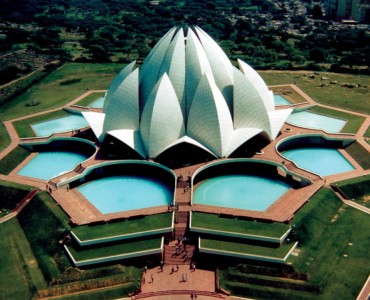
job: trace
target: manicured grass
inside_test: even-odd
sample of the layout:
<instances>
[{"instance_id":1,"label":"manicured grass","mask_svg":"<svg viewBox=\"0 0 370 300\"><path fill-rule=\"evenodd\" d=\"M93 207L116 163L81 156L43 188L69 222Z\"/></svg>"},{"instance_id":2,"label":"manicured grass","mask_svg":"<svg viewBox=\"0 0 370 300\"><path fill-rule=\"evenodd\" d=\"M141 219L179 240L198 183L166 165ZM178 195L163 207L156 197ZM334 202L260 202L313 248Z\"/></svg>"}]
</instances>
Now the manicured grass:
<instances>
[{"instance_id":1,"label":"manicured grass","mask_svg":"<svg viewBox=\"0 0 370 300\"><path fill-rule=\"evenodd\" d=\"M370 263L368 259L368 250L370 247L370 233L368 229L370 225L370 220L369 215L347 206L340 201L332 191L323 188L319 193L314 196L298 213L293 222L297 236L300 242L300 254L296 257L291 256L289 260L297 272L307 272L311 283L320 285L323 291L320 299L355 299L366 279L370 268Z\"/></svg>"},{"instance_id":2,"label":"manicured grass","mask_svg":"<svg viewBox=\"0 0 370 300\"><path fill-rule=\"evenodd\" d=\"M281 223L265 223L261 222L244 220L236 218L230 218L220 217L219 215L196 212L192 212L192 227L204 228L214 230L247 234L280 238L290 227L289 225Z\"/></svg>"},{"instance_id":3,"label":"manicured grass","mask_svg":"<svg viewBox=\"0 0 370 300\"><path fill-rule=\"evenodd\" d=\"M370 114L370 76L333 73L327 72L321 72L312 79L307 76L313 74L313 72L307 71L259 71L259 73L268 85L289 84L295 82L297 86L301 89L313 99L319 103L351 110L363 113ZM349 88L341 86L346 83L360 84L362 87ZM321 80L322 77L329 77L329 80ZM337 81L337 84L330 84L330 81ZM320 87L321 84L328 84L328 86Z\"/></svg>"},{"instance_id":4,"label":"manicured grass","mask_svg":"<svg viewBox=\"0 0 370 300\"><path fill-rule=\"evenodd\" d=\"M225 288L231 290L234 294L258 298L303 299L355 299L367 278L370 265L368 258L368 250L370 246L370 234L368 230L370 223L369 216L342 203L331 190L322 189L300 209L291 222L295 232L295 237L299 240L298 256L290 256L287 263L293 267L295 272L308 274L308 284L320 287L321 291L319 295L312 293L298 293L294 290L252 285L247 283L227 281L228 272L231 272L232 268L223 271L224 282L221 283Z\"/></svg>"},{"instance_id":5,"label":"manicured grass","mask_svg":"<svg viewBox=\"0 0 370 300\"><path fill-rule=\"evenodd\" d=\"M88 106L93 102L98 99L104 96L106 94L103 92L95 92L97 93L93 93L84 98L77 103L76 104L76 105L85 106L87 107Z\"/></svg>"},{"instance_id":6,"label":"manicured grass","mask_svg":"<svg viewBox=\"0 0 370 300\"><path fill-rule=\"evenodd\" d=\"M201 238L201 248L206 248L218 250L223 251L229 251L231 252L247 254L263 256L278 258L283 259L289 251L293 245L292 243L285 243L281 246L276 248L269 248L269 247L253 245L241 242L237 240L229 240L231 239L226 240L219 237L216 238L209 237L205 238Z\"/></svg>"},{"instance_id":7,"label":"manicured grass","mask_svg":"<svg viewBox=\"0 0 370 300\"><path fill-rule=\"evenodd\" d=\"M69 246L67 247L71 253L76 261L80 261L111 256L123 254L128 254L136 252L143 251L160 248L161 244L161 238L157 237L145 239L124 241L112 244L105 244L100 246L96 246L92 248L75 247Z\"/></svg>"},{"instance_id":8,"label":"manicured grass","mask_svg":"<svg viewBox=\"0 0 370 300\"><path fill-rule=\"evenodd\" d=\"M366 138L370 138L370 126L369 126L366 131L364 135Z\"/></svg>"},{"instance_id":9,"label":"manicured grass","mask_svg":"<svg viewBox=\"0 0 370 300\"><path fill-rule=\"evenodd\" d=\"M136 219L127 219L117 222L107 224L97 225L92 225L79 226L73 229L73 232L77 235L80 240L85 240L96 239L115 236L120 235L124 235L139 232L154 230L158 229L163 228L171 227L172 221L172 214L167 213L146 216Z\"/></svg>"},{"instance_id":10,"label":"manicured grass","mask_svg":"<svg viewBox=\"0 0 370 300\"><path fill-rule=\"evenodd\" d=\"M0 107L0 119L5 120L9 120L18 117L62 106L84 93L88 89L107 89L112 80L124 66L120 64L93 64L71 63L67 63L50 74L39 83L34 85L28 92L19 96L10 102ZM72 79L75 78L81 78L81 81L70 85L60 85L60 82ZM25 105L32 100L38 100L41 104L34 106Z\"/></svg>"},{"instance_id":11,"label":"manicured grass","mask_svg":"<svg viewBox=\"0 0 370 300\"><path fill-rule=\"evenodd\" d=\"M0 173L3 174L7 175L23 161L30 155L30 152L26 149L20 146L18 146L0 161Z\"/></svg>"},{"instance_id":12,"label":"manicured grass","mask_svg":"<svg viewBox=\"0 0 370 300\"><path fill-rule=\"evenodd\" d=\"M355 133L358 131L365 120L365 118L363 117L348 113L340 111L328 109L323 107L316 106L309 110L309 111L331 117L340 119L347 120L347 122L340 132L345 133Z\"/></svg>"},{"instance_id":13,"label":"manicured grass","mask_svg":"<svg viewBox=\"0 0 370 300\"><path fill-rule=\"evenodd\" d=\"M17 132L20 138L33 137L37 136L31 127L31 125L58 118L67 116L71 115L66 111L62 109L57 111L37 116L21 120L13 123L13 125Z\"/></svg>"},{"instance_id":14,"label":"manicured grass","mask_svg":"<svg viewBox=\"0 0 370 300\"><path fill-rule=\"evenodd\" d=\"M275 299L294 300L301 299L299 300L308 299L320 299L319 296L311 293L307 293L300 291L288 290L280 288L276 288L267 286L262 286L250 284L239 282L226 281L224 287L227 290L231 291L233 295L237 295L243 297L247 296L248 298L253 297L252 299Z\"/></svg>"},{"instance_id":15,"label":"manicured grass","mask_svg":"<svg viewBox=\"0 0 370 300\"><path fill-rule=\"evenodd\" d=\"M370 169L370 153L364 148L363 148L361 144L357 142L353 143L344 149L348 152L353 159L365 170L366 170Z\"/></svg>"},{"instance_id":16,"label":"manicured grass","mask_svg":"<svg viewBox=\"0 0 370 300\"><path fill-rule=\"evenodd\" d=\"M15 208L24 198L30 191L32 189L31 187L15 183L8 182L4 181L1 181L0 184L0 217L4 216L3 215L2 210L6 209L5 210L9 212Z\"/></svg>"},{"instance_id":17,"label":"manicured grass","mask_svg":"<svg viewBox=\"0 0 370 300\"><path fill-rule=\"evenodd\" d=\"M307 102L307 100L297 92L289 86L284 86L280 87L270 87L270 90L272 90L274 94L277 94L282 96L288 100L293 104L303 103Z\"/></svg>"},{"instance_id":18,"label":"manicured grass","mask_svg":"<svg viewBox=\"0 0 370 300\"><path fill-rule=\"evenodd\" d=\"M54 278L60 275L61 270L59 265L63 264L69 267L69 263L64 255L63 249L59 242L65 235L69 229L66 225L68 219L60 209L53 201L46 192L41 192L24 208L18 216L19 221L32 248L45 279L49 282ZM60 210L56 216L53 212Z\"/></svg>"},{"instance_id":19,"label":"manicured grass","mask_svg":"<svg viewBox=\"0 0 370 300\"><path fill-rule=\"evenodd\" d=\"M27 263L22 255L20 247L24 247L24 244L20 244L21 240L17 238L18 234L22 231L17 220L15 218L4 223L0 224L0 294L2 299L31 299L32 293L35 291L35 287L32 282L29 272L27 272ZM26 249L31 253L30 249Z\"/></svg>"},{"instance_id":20,"label":"manicured grass","mask_svg":"<svg viewBox=\"0 0 370 300\"><path fill-rule=\"evenodd\" d=\"M355 178L335 183L342 191L348 198L359 203L360 204L370 208L370 175L366 175L364 176Z\"/></svg>"},{"instance_id":21,"label":"manicured grass","mask_svg":"<svg viewBox=\"0 0 370 300\"><path fill-rule=\"evenodd\" d=\"M10 146L11 141L10 137L8 133L4 124L2 123L0 123L0 152L5 149L9 144Z\"/></svg>"},{"instance_id":22,"label":"manicured grass","mask_svg":"<svg viewBox=\"0 0 370 300\"><path fill-rule=\"evenodd\" d=\"M122 285L104 288L100 288L97 290L91 291L81 292L77 294L74 294L58 297L55 299L76 300L89 300L93 299L95 300L118 299L122 299L122 295L127 295L132 292L137 288L137 284L133 283L128 283Z\"/></svg>"}]
</instances>

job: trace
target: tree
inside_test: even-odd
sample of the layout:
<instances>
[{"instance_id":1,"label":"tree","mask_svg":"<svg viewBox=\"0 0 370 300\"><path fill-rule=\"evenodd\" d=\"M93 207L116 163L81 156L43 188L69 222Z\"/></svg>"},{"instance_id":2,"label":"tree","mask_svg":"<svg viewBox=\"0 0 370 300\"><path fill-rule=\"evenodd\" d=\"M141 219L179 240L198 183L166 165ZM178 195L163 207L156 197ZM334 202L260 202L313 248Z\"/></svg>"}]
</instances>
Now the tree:
<instances>
[{"instance_id":1,"label":"tree","mask_svg":"<svg viewBox=\"0 0 370 300\"><path fill-rule=\"evenodd\" d=\"M325 62L327 56L327 52L324 49L316 47L310 51L309 57L310 59L311 60L317 63L321 62Z\"/></svg>"},{"instance_id":2,"label":"tree","mask_svg":"<svg viewBox=\"0 0 370 300\"><path fill-rule=\"evenodd\" d=\"M96 60L97 61L105 61L109 60L109 54L108 52L103 46L99 45L91 45L90 48L90 52L92 55L92 59Z\"/></svg>"},{"instance_id":3,"label":"tree","mask_svg":"<svg viewBox=\"0 0 370 300\"><path fill-rule=\"evenodd\" d=\"M320 6L321 5L314 5L313 9L312 10L312 15L314 19L321 19L323 15L322 10Z\"/></svg>"}]
</instances>

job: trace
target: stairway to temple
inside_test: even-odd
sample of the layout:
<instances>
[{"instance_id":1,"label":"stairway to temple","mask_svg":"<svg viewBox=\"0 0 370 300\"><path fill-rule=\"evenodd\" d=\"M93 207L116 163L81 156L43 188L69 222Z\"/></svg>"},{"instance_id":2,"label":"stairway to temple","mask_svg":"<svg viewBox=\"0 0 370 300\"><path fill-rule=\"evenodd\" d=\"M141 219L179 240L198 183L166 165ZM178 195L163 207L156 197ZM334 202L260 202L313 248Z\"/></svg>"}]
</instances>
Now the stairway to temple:
<instances>
[{"instance_id":1,"label":"stairway to temple","mask_svg":"<svg viewBox=\"0 0 370 300\"><path fill-rule=\"evenodd\" d=\"M164 263L168 265L168 264L177 265L186 264L190 264L191 259L197 246L188 244L187 242L183 243L183 238L187 237L187 232L189 223L190 197L190 192L184 189L183 185L179 185L176 192L176 201L178 209L175 212L174 240L167 245L165 245L164 254ZM181 245L178 250L175 249ZM183 248L185 243L185 249Z\"/></svg>"},{"instance_id":2,"label":"stairway to temple","mask_svg":"<svg viewBox=\"0 0 370 300\"><path fill-rule=\"evenodd\" d=\"M177 241L173 241L166 245L165 244L164 255L164 261L165 265L185 265L185 264L189 265L191 261L191 259L195 250L195 246L187 244L184 250L184 246L180 246L179 250L176 250L177 246Z\"/></svg>"}]
</instances>

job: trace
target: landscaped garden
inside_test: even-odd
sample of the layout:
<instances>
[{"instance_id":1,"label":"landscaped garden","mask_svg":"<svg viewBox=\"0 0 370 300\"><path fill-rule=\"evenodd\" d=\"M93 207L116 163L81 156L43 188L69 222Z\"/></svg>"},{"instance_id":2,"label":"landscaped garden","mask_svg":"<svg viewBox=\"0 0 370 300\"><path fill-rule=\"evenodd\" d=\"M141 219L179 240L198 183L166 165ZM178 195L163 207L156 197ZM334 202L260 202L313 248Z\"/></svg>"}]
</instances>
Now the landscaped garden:
<instances>
[{"instance_id":1,"label":"landscaped garden","mask_svg":"<svg viewBox=\"0 0 370 300\"><path fill-rule=\"evenodd\" d=\"M291 236L299 241L298 249L288 260L287 264L291 269L284 266L266 266L260 270L254 264L246 263L220 270L221 276L221 285L226 289L236 294L251 297L271 297L287 299L313 299L318 297L317 292L320 299L355 299L368 275L370 264L367 258L369 243L369 231L365 229L370 225L370 220L369 216L342 203L331 190L322 189L298 212L291 223L294 231ZM302 274L295 286L289 287L284 284L285 279L295 275L293 274ZM281 278L271 280L271 274L282 272ZM259 284L244 277L256 277L260 278Z\"/></svg>"},{"instance_id":2,"label":"landscaped garden","mask_svg":"<svg viewBox=\"0 0 370 300\"><path fill-rule=\"evenodd\" d=\"M255 264L249 265L250 261L219 270L222 287L236 294L251 297L294 299L314 299L318 292L320 299L355 299L368 274L370 267L368 259L370 219L368 215L345 205L329 190L323 189L308 202L296 215L291 224L267 223L234 219L223 219L216 215L194 214L193 226L249 234L280 236L291 226L294 230L290 237L291 241L299 240L298 249L289 259L285 267L273 265L266 268L276 274L283 269L287 277L272 278L271 272L256 268ZM53 199L45 193L40 193L31 201L17 218L0 225L0 268L2 272L0 283L0 292L4 298L29 299L39 290L39 295L48 296L97 288L102 290L78 296L68 296L68 299L79 298L115 297L126 295L137 287L141 269L122 265L105 266L83 270L73 267L66 255L62 245L70 229L69 219ZM0 107L0 119L7 120L64 105L89 89L107 89L109 82L124 65L104 64L67 64L52 73L26 93ZM364 87L370 83L369 76L327 75L333 80L337 80L338 84L320 87L320 75L313 79L290 72L278 76L262 72L268 84L289 83L296 81L297 85L318 102L369 113L369 93ZM97 225L92 231L88 226L74 227L72 231L87 239L154 229L170 223L170 214L146 219L121 221L126 225L121 231L120 222ZM369 190L369 179L365 177L338 183L342 190L360 204L368 206ZM9 211L23 198L28 188L3 183L0 187L0 195L8 194L8 188L15 189L6 200L0 198L0 208ZM29 155L28 150L18 147L0 162L0 174L7 174ZM362 117L314 107L314 111L350 120L344 131L355 132L363 121ZM22 138L30 135L29 124L66 114L60 111L14 123ZM354 143L346 149L365 169L369 169L367 155L363 155L363 148ZM233 245L204 238L204 245L229 251L241 247L237 242ZM3 125L0 131L0 151L10 142ZM359 82L362 87L355 88L341 87L341 82ZM90 252L80 251L81 259L96 257L97 250ZM77 104L82 105L95 100L102 95L93 94L89 99ZM39 104L32 106L26 105L33 99L41 100ZM115 254L123 251L120 244L118 252L107 253L102 247L101 253ZM153 246L157 247L159 239L153 239ZM116 288L103 289L116 283ZM141 248L134 245L130 252ZM261 249L255 248L255 253L262 253ZM151 242L144 242L145 246L152 246ZM288 276L298 277L293 279Z\"/></svg>"}]
</instances>

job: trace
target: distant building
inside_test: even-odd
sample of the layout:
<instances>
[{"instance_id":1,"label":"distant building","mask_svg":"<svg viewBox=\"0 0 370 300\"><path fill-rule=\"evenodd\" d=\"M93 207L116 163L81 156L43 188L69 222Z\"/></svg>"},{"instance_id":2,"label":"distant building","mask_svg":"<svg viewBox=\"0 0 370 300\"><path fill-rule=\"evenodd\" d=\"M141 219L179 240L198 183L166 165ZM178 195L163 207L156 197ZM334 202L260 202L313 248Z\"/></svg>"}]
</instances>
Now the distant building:
<instances>
[{"instance_id":1,"label":"distant building","mask_svg":"<svg viewBox=\"0 0 370 300\"><path fill-rule=\"evenodd\" d=\"M325 8L326 16L331 19L338 20L352 20L356 21L360 23L370 23L370 0L325 0Z\"/></svg>"}]
</instances>

